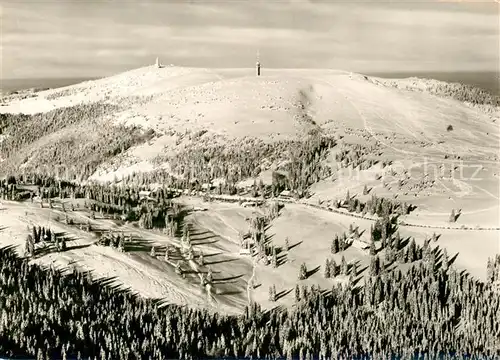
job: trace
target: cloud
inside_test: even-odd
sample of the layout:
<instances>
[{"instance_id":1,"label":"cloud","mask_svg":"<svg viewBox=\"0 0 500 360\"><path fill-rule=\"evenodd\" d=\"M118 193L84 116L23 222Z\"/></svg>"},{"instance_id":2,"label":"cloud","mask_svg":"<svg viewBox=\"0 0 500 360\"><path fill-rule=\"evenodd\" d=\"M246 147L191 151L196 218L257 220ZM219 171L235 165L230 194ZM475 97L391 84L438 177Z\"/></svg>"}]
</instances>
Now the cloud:
<instances>
[{"instance_id":1,"label":"cloud","mask_svg":"<svg viewBox=\"0 0 500 360\"><path fill-rule=\"evenodd\" d=\"M412 0L401 2L368 1L349 3L342 1L259 1L193 2L125 1L121 2L41 1L7 3L3 8L1 41L3 78L61 76L62 67L66 76L100 76L123 70L127 66L136 67L151 63L157 55L166 62L180 65L210 67L231 67L252 66L256 51L260 49L262 63L272 67L335 67L353 71L414 70L496 70L499 58L498 4L454 4Z\"/></svg>"}]
</instances>

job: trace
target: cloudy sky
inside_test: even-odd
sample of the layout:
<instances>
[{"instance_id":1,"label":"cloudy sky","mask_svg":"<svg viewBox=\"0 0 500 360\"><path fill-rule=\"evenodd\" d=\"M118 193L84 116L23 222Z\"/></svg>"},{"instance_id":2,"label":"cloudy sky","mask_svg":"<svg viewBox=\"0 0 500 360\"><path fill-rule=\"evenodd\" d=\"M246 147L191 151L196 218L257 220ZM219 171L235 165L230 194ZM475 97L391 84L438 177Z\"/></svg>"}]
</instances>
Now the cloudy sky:
<instances>
[{"instance_id":1,"label":"cloudy sky","mask_svg":"<svg viewBox=\"0 0 500 360\"><path fill-rule=\"evenodd\" d=\"M173 1L149 0L1 0L1 38L0 79L103 76L154 63L157 55L163 63L199 67L253 67L258 49L263 66L278 68L333 68L360 72L399 71L499 71L499 4L494 0L451 2L435 0L390 1L370 0L341 1L337 0L266 0Z\"/></svg>"}]
</instances>

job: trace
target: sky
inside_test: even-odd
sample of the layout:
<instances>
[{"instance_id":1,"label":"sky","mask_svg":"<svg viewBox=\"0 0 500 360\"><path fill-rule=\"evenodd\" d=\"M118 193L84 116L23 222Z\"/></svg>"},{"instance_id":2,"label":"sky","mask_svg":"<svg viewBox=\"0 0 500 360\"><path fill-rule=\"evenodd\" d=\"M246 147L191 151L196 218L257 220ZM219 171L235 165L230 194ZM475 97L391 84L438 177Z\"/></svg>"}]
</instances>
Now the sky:
<instances>
[{"instance_id":1,"label":"sky","mask_svg":"<svg viewBox=\"0 0 500 360\"><path fill-rule=\"evenodd\" d=\"M385 1L367 0L322 0L260 0L178 1L144 0L0 0L1 31L0 36L0 79L36 78L96 77L109 75L130 69L154 64L157 55L163 64L194 67L254 67L258 51L262 67L283 68L327 68L359 72L452 71L498 71L500 54L499 21L499 4L494 0L449 2L440 0Z\"/></svg>"}]
</instances>

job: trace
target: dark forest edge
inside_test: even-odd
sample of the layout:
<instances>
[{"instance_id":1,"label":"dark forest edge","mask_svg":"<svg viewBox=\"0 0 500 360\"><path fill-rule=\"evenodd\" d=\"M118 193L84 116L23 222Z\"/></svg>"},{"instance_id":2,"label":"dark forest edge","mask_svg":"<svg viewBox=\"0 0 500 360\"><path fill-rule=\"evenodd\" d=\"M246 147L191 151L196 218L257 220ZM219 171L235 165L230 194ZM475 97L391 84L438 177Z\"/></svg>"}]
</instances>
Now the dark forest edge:
<instances>
[{"instance_id":1,"label":"dark forest edge","mask_svg":"<svg viewBox=\"0 0 500 360\"><path fill-rule=\"evenodd\" d=\"M482 283L432 257L410 267L404 276L400 270L389 271L384 268L368 279L363 287L356 286L356 274L351 274L346 285L334 285L330 292L314 287L297 286L295 290L296 304L292 310L278 308L263 312L258 304L253 304L240 316L229 316L207 311L163 304L158 300L144 299L111 285L112 279L92 280L89 273L73 272L65 276L58 270L29 264L26 259L19 258L12 247L0 249L0 335L0 354L36 356L40 359L154 359L177 358L301 358L355 358L359 359L380 358L493 358L499 355L500 315L500 296L495 286L499 281L500 255L488 262L488 283Z\"/></svg>"},{"instance_id":2,"label":"dark forest edge","mask_svg":"<svg viewBox=\"0 0 500 360\"><path fill-rule=\"evenodd\" d=\"M122 107L101 102L90 104L82 104L31 115L21 114L0 114L0 136L4 137L0 143L0 156L3 160L0 176L10 173L17 173L20 167L24 167L28 171L40 173L49 173L58 169L63 169L67 179L84 179L91 175L100 164L122 153L131 147L140 144L153 138L155 134L153 130L146 131L134 126L127 126L114 124L108 120L110 115L119 111Z\"/></svg>"},{"instance_id":3,"label":"dark forest edge","mask_svg":"<svg viewBox=\"0 0 500 360\"><path fill-rule=\"evenodd\" d=\"M303 194L310 185L333 174L333 169L324 162L335 151L335 160L340 168L349 167L367 169L379 162L377 158L381 153L378 145L365 146L358 144L338 143L342 136L326 135L316 128L296 140L282 140L270 143L254 138L240 139L237 144L227 144L224 138L222 144L214 143L214 135L204 130L195 132L172 130L165 134L158 134L151 130L115 124L109 121L109 116L122 110L123 105L114 105L102 102L91 104L82 104L32 115L20 114L0 114L0 158L4 159L0 171L0 178L11 175L18 176L21 168L23 172L50 175L68 181L80 181L88 179L97 169L128 149L162 135L166 135L176 139L176 155L159 154L153 161L156 165L167 162L172 170L170 174L158 170L154 175L145 176L143 180L171 177L172 174L189 182L195 180L203 184L217 178L223 178L227 184L234 186L237 182L251 178L255 178L273 164L282 164L275 173L277 186Z\"/></svg>"}]
</instances>

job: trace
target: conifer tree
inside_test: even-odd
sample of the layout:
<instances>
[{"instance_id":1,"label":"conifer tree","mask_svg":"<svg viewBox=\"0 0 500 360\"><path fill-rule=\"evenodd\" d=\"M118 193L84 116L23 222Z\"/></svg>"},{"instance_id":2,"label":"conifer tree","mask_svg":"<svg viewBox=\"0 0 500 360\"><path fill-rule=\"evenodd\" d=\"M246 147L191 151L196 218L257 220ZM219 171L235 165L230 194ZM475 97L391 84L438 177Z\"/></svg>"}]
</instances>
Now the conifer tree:
<instances>
[{"instance_id":1,"label":"conifer tree","mask_svg":"<svg viewBox=\"0 0 500 360\"><path fill-rule=\"evenodd\" d=\"M402 215L407 215L409 212L409 208L407 203L405 201L402 205Z\"/></svg>"},{"instance_id":2,"label":"conifer tree","mask_svg":"<svg viewBox=\"0 0 500 360\"><path fill-rule=\"evenodd\" d=\"M449 219L450 224L451 223L455 223L456 222L456 218L455 209L452 209L451 212Z\"/></svg>"},{"instance_id":3,"label":"conifer tree","mask_svg":"<svg viewBox=\"0 0 500 360\"><path fill-rule=\"evenodd\" d=\"M495 280L495 265L492 259L490 258L488 258L487 263L487 274L486 279L487 277L487 283L492 284Z\"/></svg>"},{"instance_id":4,"label":"conifer tree","mask_svg":"<svg viewBox=\"0 0 500 360\"><path fill-rule=\"evenodd\" d=\"M33 238L31 235L28 235L25 244L25 255L29 256L33 256L35 251L34 247L34 243Z\"/></svg>"},{"instance_id":5,"label":"conifer tree","mask_svg":"<svg viewBox=\"0 0 500 360\"><path fill-rule=\"evenodd\" d=\"M336 234L333 239L332 241L331 248L331 253L334 254L338 253L340 250L340 246L338 234Z\"/></svg>"},{"instance_id":6,"label":"conifer tree","mask_svg":"<svg viewBox=\"0 0 500 360\"><path fill-rule=\"evenodd\" d=\"M209 266L207 276L207 280L210 284L212 282L213 278L212 270Z\"/></svg>"},{"instance_id":7,"label":"conifer tree","mask_svg":"<svg viewBox=\"0 0 500 360\"><path fill-rule=\"evenodd\" d=\"M427 263L428 269L432 272L434 271L436 262L436 259L434 251L431 250L428 256L428 259L426 263Z\"/></svg>"},{"instance_id":8,"label":"conifer tree","mask_svg":"<svg viewBox=\"0 0 500 360\"><path fill-rule=\"evenodd\" d=\"M358 226L354 228L353 237L355 240L359 240L360 236L359 231L359 226Z\"/></svg>"},{"instance_id":9,"label":"conifer tree","mask_svg":"<svg viewBox=\"0 0 500 360\"><path fill-rule=\"evenodd\" d=\"M34 225L33 228L32 241L35 243L39 242L36 240L40 237L39 236L37 232L37 229Z\"/></svg>"},{"instance_id":10,"label":"conifer tree","mask_svg":"<svg viewBox=\"0 0 500 360\"><path fill-rule=\"evenodd\" d=\"M276 289L274 284L269 287L269 299L271 302L275 302L276 300Z\"/></svg>"},{"instance_id":11,"label":"conifer tree","mask_svg":"<svg viewBox=\"0 0 500 360\"><path fill-rule=\"evenodd\" d=\"M340 251L344 251L347 247L347 237L346 233L343 233L341 237L339 237L339 249Z\"/></svg>"},{"instance_id":12,"label":"conifer tree","mask_svg":"<svg viewBox=\"0 0 500 360\"><path fill-rule=\"evenodd\" d=\"M391 221L387 218L386 218L381 225L381 235L380 239L381 239L382 248L385 248L387 240L387 228L390 222Z\"/></svg>"},{"instance_id":13,"label":"conifer tree","mask_svg":"<svg viewBox=\"0 0 500 360\"><path fill-rule=\"evenodd\" d=\"M55 236L55 241L54 241L56 249L58 252L62 251L61 245L58 238L56 237Z\"/></svg>"},{"instance_id":14,"label":"conifer tree","mask_svg":"<svg viewBox=\"0 0 500 360\"><path fill-rule=\"evenodd\" d=\"M393 263L395 260L395 251L393 247L391 246L390 246L385 249L385 262L389 264Z\"/></svg>"},{"instance_id":15,"label":"conifer tree","mask_svg":"<svg viewBox=\"0 0 500 360\"><path fill-rule=\"evenodd\" d=\"M378 256L375 256L371 258L370 267L370 274L371 276L375 276L379 275L380 271L380 260Z\"/></svg>"},{"instance_id":16,"label":"conifer tree","mask_svg":"<svg viewBox=\"0 0 500 360\"><path fill-rule=\"evenodd\" d=\"M431 250L428 239L425 239L424 242L424 244L422 248L422 259L424 262L428 262Z\"/></svg>"},{"instance_id":17,"label":"conifer tree","mask_svg":"<svg viewBox=\"0 0 500 360\"><path fill-rule=\"evenodd\" d=\"M324 277L326 278L330 278L331 276L331 269L330 260L327 258L325 262L324 273Z\"/></svg>"},{"instance_id":18,"label":"conifer tree","mask_svg":"<svg viewBox=\"0 0 500 360\"><path fill-rule=\"evenodd\" d=\"M447 272L449 267L449 257L446 248L443 249L442 260L442 267L443 271Z\"/></svg>"},{"instance_id":19,"label":"conifer tree","mask_svg":"<svg viewBox=\"0 0 500 360\"><path fill-rule=\"evenodd\" d=\"M299 280L303 280L307 278L307 267L305 263L302 263L300 266L299 270L299 274L298 278Z\"/></svg>"},{"instance_id":20,"label":"conifer tree","mask_svg":"<svg viewBox=\"0 0 500 360\"><path fill-rule=\"evenodd\" d=\"M396 258L399 263L405 263L406 259L405 249L404 248L399 250L396 253Z\"/></svg>"},{"instance_id":21,"label":"conifer tree","mask_svg":"<svg viewBox=\"0 0 500 360\"><path fill-rule=\"evenodd\" d=\"M393 246L394 250L397 251L400 249L401 245L401 239L399 231L397 231L394 237Z\"/></svg>"},{"instance_id":22,"label":"conifer tree","mask_svg":"<svg viewBox=\"0 0 500 360\"><path fill-rule=\"evenodd\" d=\"M357 262L354 262L352 265L352 269L350 275L354 277L358 275L358 266Z\"/></svg>"},{"instance_id":23,"label":"conifer tree","mask_svg":"<svg viewBox=\"0 0 500 360\"><path fill-rule=\"evenodd\" d=\"M188 246L191 245L191 238L189 228L187 228L185 232L185 242Z\"/></svg>"},{"instance_id":24,"label":"conifer tree","mask_svg":"<svg viewBox=\"0 0 500 360\"><path fill-rule=\"evenodd\" d=\"M338 267L334 259L332 259L332 261L330 263L330 277L334 278L335 277L339 274Z\"/></svg>"},{"instance_id":25,"label":"conifer tree","mask_svg":"<svg viewBox=\"0 0 500 360\"><path fill-rule=\"evenodd\" d=\"M123 235L119 237L118 244L118 251L123 252L124 252L125 248L124 250L124 239Z\"/></svg>"},{"instance_id":26,"label":"conifer tree","mask_svg":"<svg viewBox=\"0 0 500 360\"><path fill-rule=\"evenodd\" d=\"M342 256L341 261L340 269L341 273L341 275L345 275L344 276L348 274L348 265L346 261L344 256Z\"/></svg>"},{"instance_id":27,"label":"conifer tree","mask_svg":"<svg viewBox=\"0 0 500 360\"><path fill-rule=\"evenodd\" d=\"M370 243L369 254L372 256L376 255L376 250L375 241L373 237L372 236Z\"/></svg>"},{"instance_id":28,"label":"conifer tree","mask_svg":"<svg viewBox=\"0 0 500 360\"><path fill-rule=\"evenodd\" d=\"M417 253L415 240L412 238L409 245L408 250L408 262L414 262L417 258Z\"/></svg>"},{"instance_id":29,"label":"conifer tree","mask_svg":"<svg viewBox=\"0 0 500 360\"><path fill-rule=\"evenodd\" d=\"M262 180L260 177L259 182L259 191L261 195L261 197L264 197L265 193L265 188Z\"/></svg>"},{"instance_id":30,"label":"conifer tree","mask_svg":"<svg viewBox=\"0 0 500 360\"><path fill-rule=\"evenodd\" d=\"M295 301L298 302L299 302L301 298L300 294L301 296L300 288L298 284L295 287Z\"/></svg>"},{"instance_id":31,"label":"conifer tree","mask_svg":"<svg viewBox=\"0 0 500 360\"><path fill-rule=\"evenodd\" d=\"M37 360L46 360L45 355L44 357L42 349L38 348L37 351Z\"/></svg>"}]
</instances>

